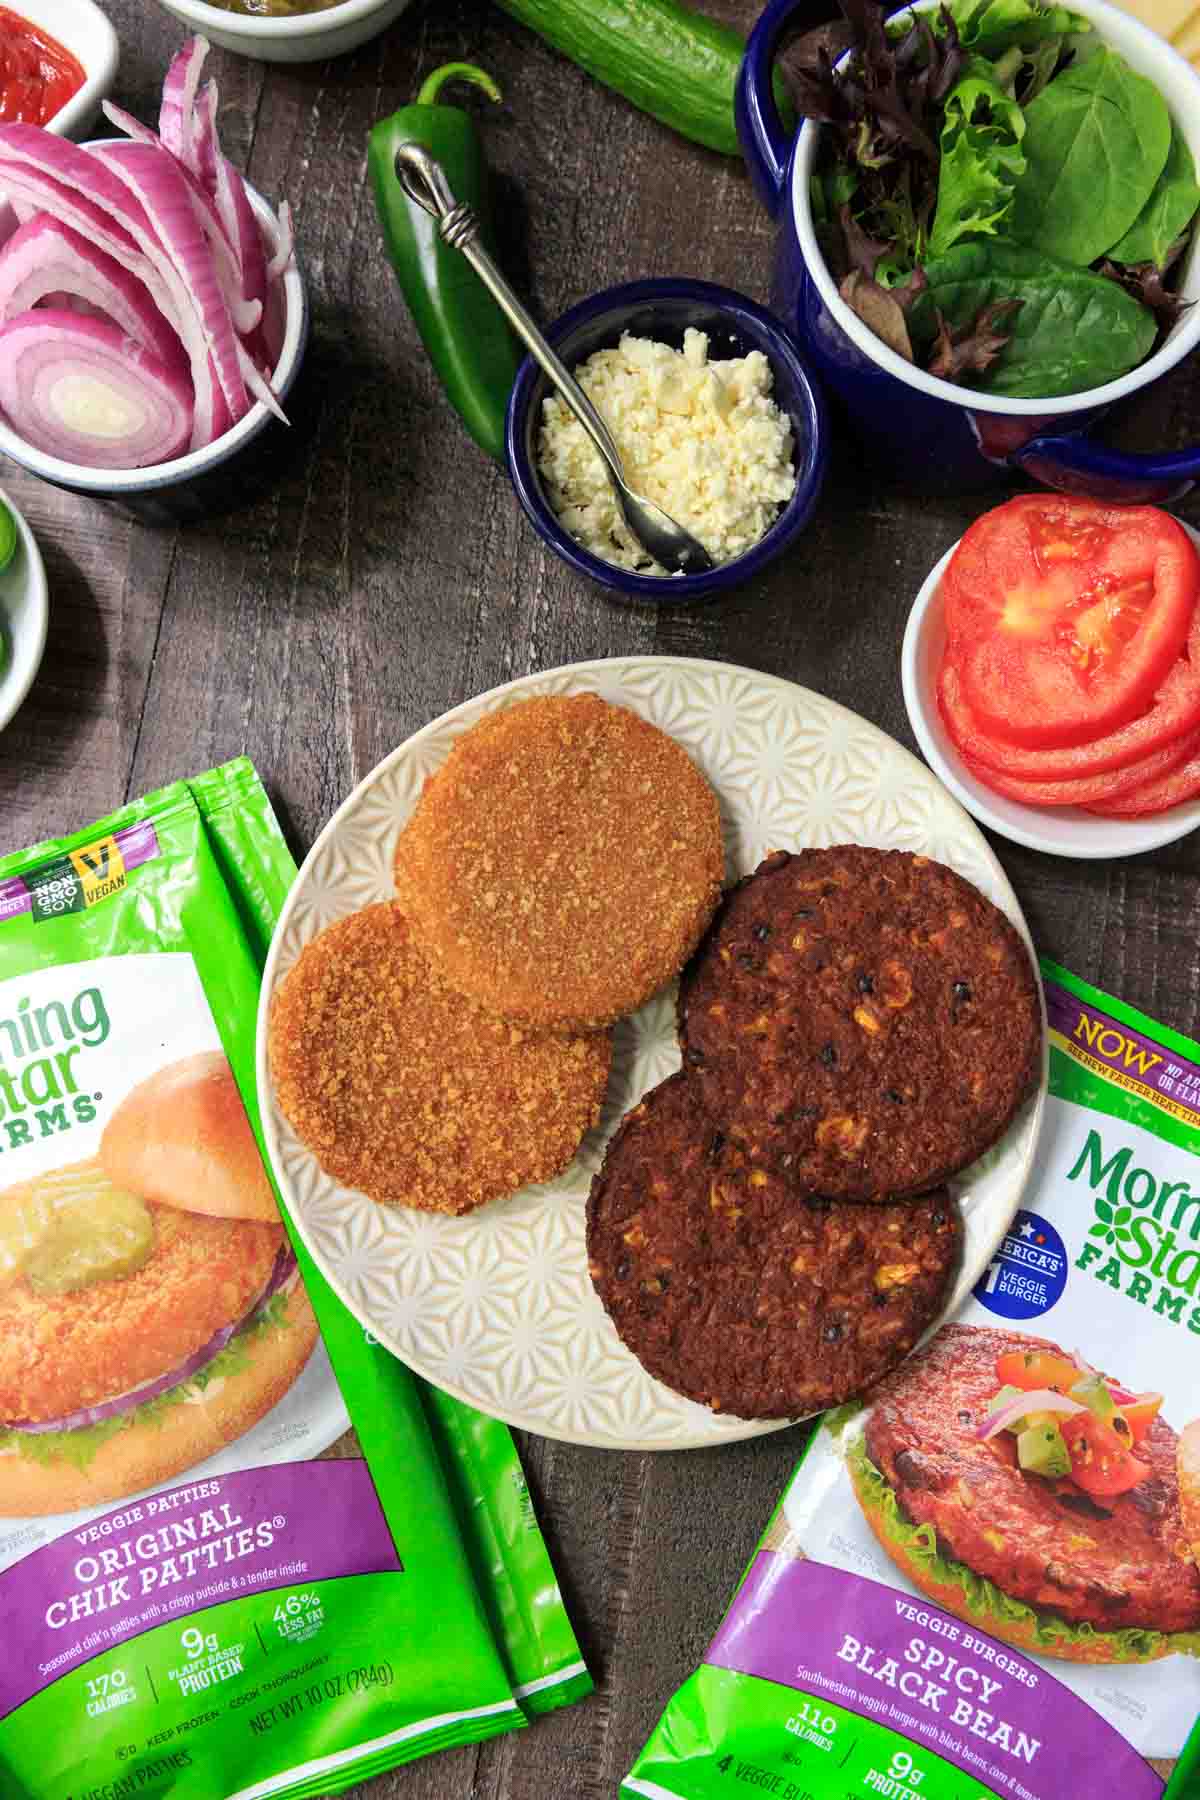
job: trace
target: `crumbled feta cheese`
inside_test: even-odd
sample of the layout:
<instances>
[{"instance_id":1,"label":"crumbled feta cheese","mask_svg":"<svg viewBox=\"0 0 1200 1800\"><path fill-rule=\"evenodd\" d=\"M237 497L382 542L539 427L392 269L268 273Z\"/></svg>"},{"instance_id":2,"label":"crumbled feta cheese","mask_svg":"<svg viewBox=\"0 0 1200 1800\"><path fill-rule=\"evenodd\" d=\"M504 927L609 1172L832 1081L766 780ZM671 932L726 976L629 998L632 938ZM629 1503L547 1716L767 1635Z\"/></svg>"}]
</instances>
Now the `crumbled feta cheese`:
<instances>
[{"instance_id":1,"label":"crumbled feta cheese","mask_svg":"<svg viewBox=\"0 0 1200 1800\"><path fill-rule=\"evenodd\" d=\"M612 432L630 485L695 535L718 564L742 554L763 536L795 489L791 419L771 400L772 372L765 356L756 350L739 359L709 361L707 334L688 328L681 352L652 340L624 335L617 348L595 352L574 373ZM544 401L537 462L551 507L570 534L596 556L639 573L665 575L630 534L620 514L601 459L566 404L554 395Z\"/></svg>"}]
</instances>

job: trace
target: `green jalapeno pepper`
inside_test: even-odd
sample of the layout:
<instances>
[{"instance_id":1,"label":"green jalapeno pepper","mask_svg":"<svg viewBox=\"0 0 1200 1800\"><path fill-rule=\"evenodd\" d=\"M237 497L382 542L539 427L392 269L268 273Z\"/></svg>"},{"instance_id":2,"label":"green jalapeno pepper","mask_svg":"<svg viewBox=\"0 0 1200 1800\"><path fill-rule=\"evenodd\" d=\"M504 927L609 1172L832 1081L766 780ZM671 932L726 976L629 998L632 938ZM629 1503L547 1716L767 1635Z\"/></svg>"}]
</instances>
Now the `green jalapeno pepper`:
<instances>
[{"instance_id":1,"label":"green jalapeno pepper","mask_svg":"<svg viewBox=\"0 0 1200 1800\"><path fill-rule=\"evenodd\" d=\"M505 319L464 257L441 240L436 221L404 194L393 167L397 147L406 140L420 143L442 166L457 199L470 205L480 219L484 243L492 250L488 228L486 167L472 118L462 109L438 101L440 90L448 80L460 78L476 83L495 102L502 96L487 73L466 63L450 63L430 74L414 102L374 126L369 142L369 165L388 254L422 340L449 397L474 440L493 457L503 461L505 413L521 356Z\"/></svg>"}]
</instances>

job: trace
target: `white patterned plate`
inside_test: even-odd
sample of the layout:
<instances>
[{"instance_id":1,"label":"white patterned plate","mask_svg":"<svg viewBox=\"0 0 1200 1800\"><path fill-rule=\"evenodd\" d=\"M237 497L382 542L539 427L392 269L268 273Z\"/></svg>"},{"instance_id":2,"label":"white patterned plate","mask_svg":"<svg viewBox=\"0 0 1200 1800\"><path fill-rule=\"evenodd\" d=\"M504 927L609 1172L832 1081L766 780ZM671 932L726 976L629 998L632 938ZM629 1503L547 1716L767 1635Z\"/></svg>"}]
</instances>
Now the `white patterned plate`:
<instances>
[{"instance_id":1,"label":"white patterned plate","mask_svg":"<svg viewBox=\"0 0 1200 1800\"><path fill-rule=\"evenodd\" d=\"M271 995L305 943L335 919L392 895L392 847L428 776L440 766L458 736L494 708L531 695L591 691L644 716L684 744L720 796L730 877L750 872L771 849L854 842L924 853L955 868L992 898L1028 936L1014 894L979 830L928 769L880 730L835 703L786 681L718 662L654 656L585 662L516 681L461 705L422 729L377 766L330 820L305 861L280 918L266 968L258 1032L258 1077L267 1145L279 1186L310 1252L344 1302L382 1343L424 1377L489 1414L543 1435L605 1447L673 1449L706 1446L779 1429L782 1422L752 1423L708 1411L653 1380L621 1344L591 1287L585 1259L585 1200L609 1133L644 1091L678 1067L673 991L665 991L616 1028L614 1067L603 1118L565 1174L459 1219L381 1206L326 1177L276 1106L265 1054ZM982 1274L1016 1207L1030 1168L1044 1093L1043 1084L1002 1141L958 1182L966 1220L966 1252L952 1304L955 1308Z\"/></svg>"}]
</instances>

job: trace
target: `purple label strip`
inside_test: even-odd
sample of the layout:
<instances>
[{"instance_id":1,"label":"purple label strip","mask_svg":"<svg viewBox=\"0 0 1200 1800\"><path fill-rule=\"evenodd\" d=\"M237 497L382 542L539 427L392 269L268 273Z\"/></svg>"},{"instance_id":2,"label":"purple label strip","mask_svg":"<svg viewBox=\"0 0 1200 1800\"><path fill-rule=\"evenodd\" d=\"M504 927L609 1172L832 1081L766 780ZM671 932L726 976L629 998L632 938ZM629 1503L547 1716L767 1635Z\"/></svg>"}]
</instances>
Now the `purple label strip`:
<instances>
[{"instance_id":1,"label":"purple label strip","mask_svg":"<svg viewBox=\"0 0 1200 1800\"><path fill-rule=\"evenodd\" d=\"M0 1615L5 1619L5 1654L0 1663L0 1718L82 1663L143 1632L217 1604L288 1585L370 1573L399 1572L402 1566L365 1461L337 1458L257 1469L169 1489L113 1510L36 1551L0 1575Z\"/></svg>"},{"instance_id":2,"label":"purple label strip","mask_svg":"<svg viewBox=\"0 0 1200 1800\"><path fill-rule=\"evenodd\" d=\"M1049 1029L1060 1034L1067 1042L1113 1071L1123 1085L1140 1088L1152 1096L1159 1095L1200 1118L1200 1066L1083 1001L1059 985L1047 981L1045 989Z\"/></svg>"},{"instance_id":3,"label":"purple label strip","mask_svg":"<svg viewBox=\"0 0 1200 1800\"><path fill-rule=\"evenodd\" d=\"M154 827L146 821L115 833L115 840L120 850L126 871L132 871L159 855L159 844ZM0 922L32 910L32 894L24 878L16 876L0 880ZM68 860L64 855L48 859L52 864Z\"/></svg>"},{"instance_id":4,"label":"purple label strip","mask_svg":"<svg viewBox=\"0 0 1200 1800\"><path fill-rule=\"evenodd\" d=\"M1024 1794L1039 1800L1110 1794L1125 1800L1161 1800L1164 1784L1114 1727L1037 1663L942 1610L865 1578L809 1561L793 1561L762 1550L707 1655L706 1662L828 1699L895 1731L905 1741L922 1744L1000 1794Z\"/></svg>"}]
</instances>

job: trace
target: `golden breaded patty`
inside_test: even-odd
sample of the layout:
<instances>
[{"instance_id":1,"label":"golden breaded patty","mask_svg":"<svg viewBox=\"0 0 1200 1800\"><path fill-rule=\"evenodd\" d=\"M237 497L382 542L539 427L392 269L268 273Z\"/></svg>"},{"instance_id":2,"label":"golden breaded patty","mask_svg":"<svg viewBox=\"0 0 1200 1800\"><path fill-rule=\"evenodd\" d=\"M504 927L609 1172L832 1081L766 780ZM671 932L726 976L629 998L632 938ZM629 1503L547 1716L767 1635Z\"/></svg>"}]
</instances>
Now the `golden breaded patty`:
<instances>
[{"instance_id":1,"label":"golden breaded patty","mask_svg":"<svg viewBox=\"0 0 1200 1800\"><path fill-rule=\"evenodd\" d=\"M274 998L269 1031L270 1063L281 1108L328 1174L381 1202L456 1214L555 1174L570 1162L583 1136L598 1120L611 1058L610 1034L532 1035L473 1004L443 982L416 945L400 904L385 901L340 920L307 944Z\"/></svg>"},{"instance_id":2,"label":"golden breaded patty","mask_svg":"<svg viewBox=\"0 0 1200 1800\"><path fill-rule=\"evenodd\" d=\"M172 1370L209 1342L217 1331L240 1320L268 1284L283 1237L282 1226L206 1217L150 1203L156 1243L148 1260L136 1271L61 1295L38 1294L20 1273L0 1284L0 1421L49 1421L123 1394Z\"/></svg>"},{"instance_id":3,"label":"golden breaded patty","mask_svg":"<svg viewBox=\"0 0 1200 1800\"><path fill-rule=\"evenodd\" d=\"M396 889L422 943L450 984L477 1001L526 1025L555 1029L593 1029L635 1009L678 972L699 941L719 899L724 863L717 797L680 744L636 715L590 694L533 698L492 713L458 740L442 769L429 781L396 849Z\"/></svg>"}]
</instances>

